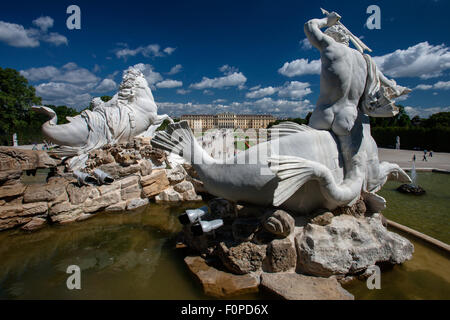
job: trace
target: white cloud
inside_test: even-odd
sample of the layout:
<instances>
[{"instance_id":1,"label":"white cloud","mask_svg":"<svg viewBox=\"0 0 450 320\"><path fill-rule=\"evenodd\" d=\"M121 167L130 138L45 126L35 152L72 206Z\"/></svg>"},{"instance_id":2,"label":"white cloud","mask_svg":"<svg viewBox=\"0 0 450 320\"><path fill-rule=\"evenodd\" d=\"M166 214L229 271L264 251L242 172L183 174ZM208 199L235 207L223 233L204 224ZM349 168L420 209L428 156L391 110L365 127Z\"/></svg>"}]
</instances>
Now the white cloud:
<instances>
[{"instance_id":1,"label":"white cloud","mask_svg":"<svg viewBox=\"0 0 450 320\"><path fill-rule=\"evenodd\" d=\"M133 66L136 68L141 71L144 75L149 85L152 86L156 83L163 80L163 78L160 73L156 72L151 64L147 64L140 63Z\"/></svg>"},{"instance_id":2,"label":"white cloud","mask_svg":"<svg viewBox=\"0 0 450 320\"><path fill-rule=\"evenodd\" d=\"M422 42L403 50L397 50L391 53L382 56L374 57L375 62L386 75L393 77L418 77L425 79L441 76L445 70L450 69L450 53L449 48L444 45L431 45L427 42Z\"/></svg>"},{"instance_id":3,"label":"white cloud","mask_svg":"<svg viewBox=\"0 0 450 320\"><path fill-rule=\"evenodd\" d=\"M176 49L177 48L168 47L163 50L166 54L171 55Z\"/></svg>"},{"instance_id":4,"label":"white cloud","mask_svg":"<svg viewBox=\"0 0 450 320\"><path fill-rule=\"evenodd\" d=\"M222 88L234 86L242 86L248 79L240 72L235 72L222 77L212 78L203 77L201 81L197 83L191 84L190 87L195 89L202 90L208 88Z\"/></svg>"},{"instance_id":5,"label":"white cloud","mask_svg":"<svg viewBox=\"0 0 450 320\"><path fill-rule=\"evenodd\" d=\"M173 66L169 72L166 74L170 75L173 75L179 73L182 69L182 65L180 64L176 64L178 65Z\"/></svg>"},{"instance_id":6,"label":"white cloud","mask_svg":"<svg viewBox=\"0 0 450 320\"><path fill-rule=\"evenodd\" d=\"M129 57L137 56L139 54L145 57L162 57L166 54L168 55L172 54L175 50L175 48L168 47L161 51L160 45L156 44L152 44L145 46L140 46L134 49L127 48L127 44L120 43L117 45L125 46L125 48L119 48L115 49L115 54L117 58L123 58L125 61Z\"/></svg>"},{"instance_id":7,"label":"white cloud","mask_svg":"<svg viewBox=\"0 0 450 320\"><path fill-rule=\"evenodd\" d=\"M84 108L88 106L92 98L93 97L82 88L76 85L68 83L60 83L50 82L48 83L44 83L36 86L36 92L37 96L42 96L44 104L63 105L67 105L71 107L74 107L79 110Z\"/></svg>"},{"instance_id":8,"label":"white cloud","mask_svg":"<svg viewBox=\"0 0 450 320\"><path fill-rule=\"evenodd\" d=\"M220 99L214 100L213 103L200 104L191 102L184 103L162 102L157 102L158 108L160 113L166 113L171 115L174 117L178 117L184 114L215 114L223 112L233 112L239 114L271 114L280 117L305 117L308 112L312 111L314 107L309 100L297 101L278 99L274 99L266 97L255 101L233 102L225 104L226 100Z\"/></svg>"},{"instance_id":9,"label":"white cloud","mask_svg":"<svg viewBox=\"0 0 450 320\"><path fill-rule=\"evenodd\" d=\"M47 42L56 46L62 45L63 44L68 45L68 39L64 36L60 34L52 32L52 33L45 35L42 37L42 41L43 41Z\"/></svg>"},{"instance_id":10,"label":"white cloud","mask_svg":"<svg viewBox=\"0 0 450 320\"><path fill-rule=\"evenodd\" d=\"M271 86L263 88L259 88L260 86L256 87L254 87L250 89L251 91L246 94L246 98L257 99L267 96L272 95L277 92L278 88L275 88Z\"/></svg>"},{"instance_id":11,"label":"white cloud","mask_svg":"<svg viewBox=\"0 0 450 320\"><path fill-rule=\"evenodd\" d=\"M430 89L439 90L450 90L450 81L439 81L432 85L426 84L421 84L417 85L414 89L419 90L432 90Z\"/></svg>"},{"instance_id":12,"label":"white cloud","mask_svg":"<svg viewBox=\"0 0 450 320\"><path fill-rule=\"evenodd\" d=\"M417 115L422 118L427 118L431 115L435 113L444 112L450 112L450 106L444 107L433 107L429 108L417 107L406 106L408 107L405 107L405 111L411 118Z\"/></svg>"},{"instance_id":13,"label":"white cloud","mask_svg":"<svg viewBox=\"0 0 450 320\"><path fill-rule=\"evenodd\" d=\"M312 45L311 44L307 38L302 39L299 43L301 47L301 49L305 50L309 50L312 49Z\"/></svg>"},{"instance_id":14,"label":"white cloud","mask_svg":"<svg viewBox=\"0 0 450 320\"><path fill-rule=\"evenodd\" d=\"M35 26L39 27L42 31L47 32L48 29L52 27L53 27L54 22L53 18L52 18L48 16L42 16L36 19L32 22Z\"/></svg>"},{"instance_id":15,"label":"white cloud","mask_svg":"<svg viewBox=\"0 0 450 320\"><path fill-rule=\"evenodd\" d=\"M278 96L284 98L297 99L301 99L312 92L309 85L311 84L297 81L292 81L290 82L286 82L283 86L279 87L273 87L271 86L263 88L259 86L254 87L249 90L251 91L246 94L246 98L257 99L271 95L278 92Z\"/></svg>"},{"instance_id":16,"label":"white cloud","mask_svg":"<svg viewBox=\"0 0 450 320\"><path fill-rule=\"evenodd\" d=\"M107 79L103 79L101 83L96 87L95 91L98 92L108 92L116 89L117 87L117 85L115 81L111 79L105 78Z\"/></svg>"},{"instance_id":17,"label":"white cloud","mask_svg":"<svg viewBox=\"0 0 450 320\"><path fill-rule=\"evenodd\" d=\"M176 92L177 94L184 95L190 92L191 92L191 90L181 89L177 89Z\"/></svg>"},{"instance_id":18,"label":"white cloud","mask_svg":"<svg viewBox=\"0 0 450 320\"><path fill-rule=\"evenodd\" d=\"M283 87L279 88L278 94L280 97L287 98L296 99L300 99L309 94L312 93L311 89L309 88L310 84L308 83L301 82L297 81L292 81L290 82L286 82Z\"/></svg>"},{"instance_id":19,"label":"white cloud","mask_svg":"<svg viewBox=\"0 0 450 320\"><path fill-rule=\"evenodd\" d=\"M156 86L156 87L161 88L171 88L180 87L184 84L183 83L182 81L168 79L157 83Z\"/></svg>"},{"instance_id":20,"label":"white cloud","mask_svg":"<svg viewBox=\"0 0 450 320\"><path fill-rule=\"evenodd\" d=\"M21 25L0 21L0 41L14 47L38 47L40 44L38 40L31 35L33 35L29 30L25 30L25 28Z\"/></svg>"},{"instance_id":21,"label":"white cloud","mask_svg":"<svg viewBox=\"0 0 450 320\"><path fill-rule=\"evenodd\" d=\"M314 60L310 61L302 58L303 59L299 59L289 62L287 62L277 71L281 74L288 77L292 77L297 76L309 74L320 74L321 68L321 64L320 60Z\"/></svg>"},{"instance_id":22,"label":"white cloud","mask_svg":"<svg viewBox=\"0 0 450 320\"><path fill-rule=\"evenodd\" d=\"M231 66L230 66L226 64L220 67L219 70L220 71L226 75L228 75L239 72L239 69L235 67Z\"/></svg>"},{"instance_id":23,"label":"white cloud","mask_svg":"<svg viewBox=\"0 0 450 320\"><path fill-rule=\"evenodd\" d=\"M53 66L47 66L45 67L36 68L32 68L25 70L21 70L20 73L26 78L30 81L32 82L51 79L56 76L60 74L60 70Z\"/></svg>"}]
</instances>

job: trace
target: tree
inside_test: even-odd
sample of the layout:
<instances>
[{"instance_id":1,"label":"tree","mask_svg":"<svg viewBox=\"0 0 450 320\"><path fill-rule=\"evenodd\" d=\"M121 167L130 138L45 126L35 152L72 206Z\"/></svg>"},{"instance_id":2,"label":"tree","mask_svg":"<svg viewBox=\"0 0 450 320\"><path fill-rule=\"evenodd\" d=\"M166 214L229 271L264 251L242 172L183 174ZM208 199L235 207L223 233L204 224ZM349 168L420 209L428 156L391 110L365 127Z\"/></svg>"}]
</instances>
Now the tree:
<instances>
[{"instance_id":1,"label":"tree","mask_svg":"<svg viewBox=\"0 0 450 320\"><path fill-rule=\"evenodd\" d=\"M0 67L0 138L2 144L11 144L11 137L13 133L17 132L18 134L27 130L31 120L34 116L30 113L30 107L33 105L41 105L41 98L36 96L34 87L28 84L28 80L24 77L16 70L8 68L4 69Z\"/></svg>"}]
</instances>

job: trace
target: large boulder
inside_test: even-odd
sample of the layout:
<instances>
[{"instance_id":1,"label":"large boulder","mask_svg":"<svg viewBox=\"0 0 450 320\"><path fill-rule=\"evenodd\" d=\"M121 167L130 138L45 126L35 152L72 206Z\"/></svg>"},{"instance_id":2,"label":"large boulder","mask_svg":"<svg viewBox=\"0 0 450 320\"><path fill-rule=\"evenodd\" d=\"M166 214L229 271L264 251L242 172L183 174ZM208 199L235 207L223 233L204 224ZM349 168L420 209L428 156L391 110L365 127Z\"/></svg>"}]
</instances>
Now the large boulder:
<instances>
[{"instance_id":1,"label":"large boulder","mask_svg":"<svg viewBox=\"0 0 450 320\"><path fill-rule=\"evenodd\" d=\"M52 179L51 182L44 185L38 184L28 186L25 192L23 201L26 203L46 201L47 202L53 201L60 196L66 192L66 186L65 179Z\"/></svg>"},{"instance_id":2,"label":"large boulder","mask_svg":"<svg viewBox=\"0 0 450 320\"><path fill-rule=\"evenodd\" d=\"M354 296L342 288L338 281L334 278L324 278L307 276L294 273L263 273L261 276L261 286L267 290L282 298L289 300L353 300Z\"/></svg>"},{"instance_id":3,"label":"large boulder","mask_svg":"<svg viewBox=\"0 0 450 320\"><path fill-rule=\"evenodd\" d=\"M25 185L19 182L16 182L16 183L4 185L0 186L0 198L18 197L24 194L26 187Z\"/></svg>"},{"instance_id":4,"label":"large boulder","mask_svg":"<svg viewBox=\"0 0 450 320\"><path fill-rule=\"evenodd\" d=\"M370 217L364 218L358 218L348 215L341 215L333 218L330 224L323 226L312 224L307 224L295 239L298 256L298 269L305 273L320 276L342 275L358 273L379 262L388 262L398 264L410 259L415 247L406 239L393 232L389 232L382 224L381 214L374 214Z\"/></svg>"},{"instance_id":5,"label":"large boulder","mask_svg":"<svg viewBox=\"0 0 450 320\"><path fill-rule=\"evenodd\" d=\"M227 298L249 293L258 292L259 280L257 277L250 275L236 275L220 271L213 267L208 265L204 259L198 256L193 257L189 256L185 258L185 262L191 271L201 283L205 294L211 296L219 298Z\"/></svg>"}]
</instances>

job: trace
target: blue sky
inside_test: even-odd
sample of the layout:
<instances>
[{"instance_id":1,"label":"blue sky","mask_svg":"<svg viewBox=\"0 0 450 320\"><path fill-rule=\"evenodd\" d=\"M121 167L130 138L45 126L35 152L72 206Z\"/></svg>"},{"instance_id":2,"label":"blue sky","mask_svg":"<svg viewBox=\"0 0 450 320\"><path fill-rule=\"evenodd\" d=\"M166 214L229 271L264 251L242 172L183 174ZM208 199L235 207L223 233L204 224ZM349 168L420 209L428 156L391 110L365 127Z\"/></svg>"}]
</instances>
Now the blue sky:
<instances>
[{"instance_id":1,"label":"blue sky","mask_svg":"<svg viewBox=\"0 0 450 320\"><path fill-rule=\"evenodd\" d=\"M450 53L449 42L450 18L450 1L439 0L395 1L147 1L17 1L3 1L0 5L0 66L18 69L36 88L46 104L64 104L80 109L85 108L94 96L114 95L121 80L122 72L130 66L136 66L142 70L150 84L161 113L168 113L174 116L190 113L214 113L226 111L241 113L268 113L278 116L304 116L313 109L319 93L319 53L304 41L303 25L308 19L322 17L319 7L340 13L343 23L373 49L372 55L385 74L400 83L415 90L401 102L411 115L418 114L425 117L435 112L450 111ZM365 27L367 6L377 4L381 10L381 30L371 30ZM81 10L81 30L69 30L66 26L67 6L77 4Z\"/></svg>"}]
</instances>

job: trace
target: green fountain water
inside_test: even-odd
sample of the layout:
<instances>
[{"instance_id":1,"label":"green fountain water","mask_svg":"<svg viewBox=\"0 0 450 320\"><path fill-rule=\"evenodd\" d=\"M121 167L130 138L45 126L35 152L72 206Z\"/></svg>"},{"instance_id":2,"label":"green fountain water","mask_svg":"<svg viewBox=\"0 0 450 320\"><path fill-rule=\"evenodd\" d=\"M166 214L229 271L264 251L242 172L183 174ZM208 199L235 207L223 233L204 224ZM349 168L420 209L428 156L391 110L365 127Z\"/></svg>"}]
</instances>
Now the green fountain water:
<instances>
[{"instance_id":1,"label":"green fountain water","mask_svg":"<svg viewBox=\"0 0 450 320\"><path fill-rule=\"evenodd\" d=\"M183 262L185 251L175 248L175 237L181 227L176 217L187 207L171 207L152 204L148 207L134 212L110 214L102 213L89 220L62 226L53 226L31 233L14 230L0 233L0 299L208 299ZM412 260L382 272L381 290L368 290L364 281L355 281L345 286L358 299L450 299L450 262L449 257L414 239L415 252ZM450 176L446 175L418 173L418 183L428 191L425 196L417 197L400 194L394 189L399 185L388 183L380 193L388 200L388 208L383 213L389 218L447 242L449 238L449 213ZM80 265L82 272L81 281L82 289L70 291L66 288L67 267L73 264ZM261 293L238 297L248 299L270 298Z\"/></svg>"}]
</instances>

